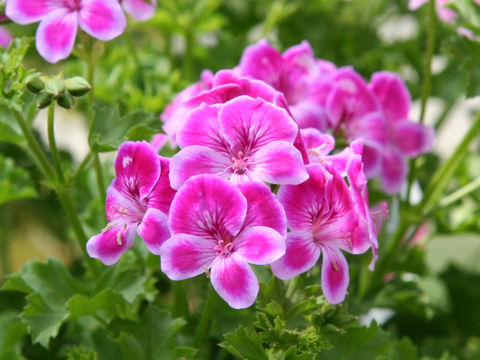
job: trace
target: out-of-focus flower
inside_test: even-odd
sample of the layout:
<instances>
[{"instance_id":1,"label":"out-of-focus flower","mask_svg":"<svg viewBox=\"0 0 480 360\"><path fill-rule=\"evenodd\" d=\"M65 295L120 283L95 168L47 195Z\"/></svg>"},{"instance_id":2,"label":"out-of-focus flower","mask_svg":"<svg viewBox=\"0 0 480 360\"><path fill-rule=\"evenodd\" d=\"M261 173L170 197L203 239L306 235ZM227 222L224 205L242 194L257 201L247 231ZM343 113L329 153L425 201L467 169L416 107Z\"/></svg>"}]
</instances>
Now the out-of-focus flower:
<instances>
[{"instance_id":1,"label":"out-of-focus flower","mask_svg":"<svg viewBox=\"0 0 480 360\"><path fill-rule=\"evenodd\" d=\"M210 105L202 104L189 114L183 127L177 135L177 140L182 150L171 159L171 166L170 179L173 187L177 189L192 176L200 174L216 174L235 183L239 183L248 181L265 182L276 184L299 184L308 178L300 152L293 145L298 133L298 127L285 110L259 98L255 99L248 96L240 96L221 105Z\"/></svg>"},{"instance_id":2,"label":"out-of-focus flower","mask_svg":"<svg viewBox=\"0 0 480 360\"><path fill-rule=\"evenodd\" d=\"M78 26L88 34L100 40L107 41L119 36L124 30L126 25L126 18L118 2L113 0L9 0L6 4L6 15L13 21L20 24L28 24L40 21L36 36L36 47L41 56L53 63L68 57L72 51L75 41Z\"/></svg>"},{"instance_id":3,"label":"out-of-focus flower","mask_svg":"<svg viewBox=\"0 0 480 360\"><path fill-rule=\"evenodd\" d=\"M374 74L369 85L350 66L339 70L335 76L335 84L327 103L327 107L336 131L344 134L350 142L362 137L364 143L363 160L365 164L365 172L368 177L379 177L382 183L382 188L388 193L396 193L400 191L405 181L409 169L405 158L417 156L430 150L433 144L434 133L432 128L407 120L410 107L410 95L403 81L397 75L387 72L379 72Z\"/></svg>"},{"instance_id":4,"label":"out-of-focus flower","mask_svg":"<svg viewBox=\"0 0 480 360\"><path fill-rule=\"evenodd\" d=\"M147 142L126 142L120 148L115 163L116 176L108 189L106 203L106 215L108 224L101 234L93 236L87 243L87 252L91 257L100 259L105 265L110 265L118 261L122 254L133 245L136 232L144 240L148 249L154 254L159 255L162 243L171 236L167 226L167 215L175 192L170 186L168 178L169 172L169 160L158 156Z\"/></svg>"},{"instance_id":5,"label":"out-of-focus flower","mask_svg":"<svg viewBox=\"0 0 480 360\"><path fill-rule=\"evenodd\" d=\"M124 9L130 16L136 20L141 21L145 21L149 19L154 15L156 7L157 1L155 0L119 0L121 4Z\"/></svg>"},{"instance_id":6,"label":"out-of-focus flower","mask_svg":"<svg viewBox=\"0 0 480 360\"><path fill-rule=\"evenodd\" d=\"M458 14L453 10L445 6L450 0L435 0L435 7L438 18L444 22L451 23L454 21ZM416 10L424 4L430 0L410 0L408 6L409 9L413 11Z\"/></svg>"},{"instance_id":7,"label":"out-of-focus flower","mask_svg":"<svg viewBox=\"0 0 480 360\"><path fill-rule=\"evenodd\" d=\"M12 40L12 36L11 34L5 27L1 26L0 27L0 46L4 48L8 48Z\"/></svg>"},{"instance_id":8,"label":"out-of-focus flower","mask_svg":"<svg viewBox=\"0 0 480 360\"><path fill-rule=\"evenodd\" d=\"M258 281L249 264L264 265L271 264L285 253L286 220L284 210L266 185L257 183L247 183L236 186L219 177L210 175L200 175L192 178L178 191L172 203L169 220L169 225L173 236L163 244L160 250L162 271L172 280L180 280L190 278L209 271L212 285L220 296L233 308L245 308L254 304L259 288Z\"/></svg>"},{"instance_id":9,"label":"out-of-focus flower","mask_svg":"<svg viewBox=\"0 0 480 360\"><path fill-rule=\"evenodd\" d=\"M257 44L247 47L242 56L240 64L236 70L241 75L264 81L279 91L283 93L293 116L300 128L314 127L324 132L328 127L328 118L325 112L324 103L331 86L332 75L335 70L335 66L327 61L315 59L313 52L309 43L305 41L288 49L282 54L263 40Z\"/></svg>"}]
</instances>

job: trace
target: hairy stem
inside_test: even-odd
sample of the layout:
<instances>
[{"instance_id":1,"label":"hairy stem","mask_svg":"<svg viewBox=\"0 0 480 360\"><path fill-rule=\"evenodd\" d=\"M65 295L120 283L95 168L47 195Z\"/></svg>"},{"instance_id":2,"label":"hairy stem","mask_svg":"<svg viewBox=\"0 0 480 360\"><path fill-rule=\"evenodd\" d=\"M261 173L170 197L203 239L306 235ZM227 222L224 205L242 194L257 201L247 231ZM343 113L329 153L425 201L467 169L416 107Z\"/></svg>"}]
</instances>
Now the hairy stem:
<instances>
[{"instance_id":1,"label":"hairy stem","mask_svg":"<svg viewBox=\"0 0 480 360\"><path fill-rule=\"evenodd\" d=\"M55 137L54 126L55 106L55 102L53 102L49 105L48 112L48 139L53 161L57 176L58 181L63 184L64 180L63 172L61 168L61 161L59 153L57 147Z\"/></svg>"},{"instance_id":2,"label":"hairy stem","mask_svg":"<svg viewBox=\"0 0 480 360\"><path fill-rule=\"evenodd\" d=\"M213 287L209 284L209 290L206 302L198 325L196 331L194 339L194 347L198 349L201 345L208 328L209 319L211 315L213 308L215 293Z\"/></svg>"}]
</instances>

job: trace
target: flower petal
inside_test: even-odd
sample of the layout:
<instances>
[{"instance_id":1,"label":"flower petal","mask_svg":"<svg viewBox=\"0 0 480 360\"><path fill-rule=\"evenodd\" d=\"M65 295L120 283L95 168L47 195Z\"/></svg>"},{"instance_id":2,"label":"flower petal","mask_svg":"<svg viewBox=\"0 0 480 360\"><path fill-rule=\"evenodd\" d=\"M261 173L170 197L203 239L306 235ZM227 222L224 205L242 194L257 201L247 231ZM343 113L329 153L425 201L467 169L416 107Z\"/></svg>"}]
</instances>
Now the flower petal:
<instances>
[{"instance_id":1,"label":"flower petal","mask_svg":"<svg viewBox=\"0 0 480 360\"><path fill-rule=\"evenodd\" d=\"M247 76L264 81L275 88L279 88L280 86L279 80L282 69L283 60L281 54L265 40L261 40L259 43L247 47L244 51L240 62L239 69L241 75Z\"/></svg>"},{"instance_id":2,"label":"flower petal","mask_svg":"<svg viewBox=\"0 0 480 360\"><path fill-rule=\"evenodd\" d=\"M118 225L90 238L86 245L87 252L90 257L99 259L106 265L111 265L117 262L124 252L128 250L134 244L136 226L132 225L128 226Z\"/></svg>"},{"instance_id":3,"label":"flower petal","mask_svg":"<svg viewBox=\"0 0 480 360\"><path fill-rule=\"evenodd\" d=\"M203 174L213 174L228 178L232 173L231 169L232 163L231 159L228 157L228 153L216 151L210 148L202 146L192 145L183 149L172 157L170 165L170 181L171 185L174 189L178 189L192 176Z\"/></svg>"},{"instance_id":4,"label":"flower petal","mask_svg":"<svg viewBox=\"0 0 480 360\"><path fill-rule=\"evenodd\" d=\"M411 101L410 94L403 80L397 75L393 73L385 71L373 73L369 87L375 94L379 100L385 115L389 122L398 121L407 119L410 109Z\"/></svg>"},{"instance_id":5,"label":"flower petal","mask_svg":"<svg viewBox=\"0 0 480 360\"><path fill-rule=\"evenodd\" d=\"M303 230L312 232L313 226L313 221L317 215L325 205L325 196L324 198L326 180L324 172L320 164L311 164L306 166L309 176L308 180L298 185L288 185L280 187L277 195L280 202L284 207L287 218L288 225L291 230Z\"/></svg>"},{"instance_id":6,"label":"flower petal","mask_svg":"<svg viewBox=\"0 0 480 360\"><path fill-rule=\"evenodd\" d=\"M196 276L206 271L211 265L216 256L215 245L214 241L208 240L195 236L184 234L178 234L173 236L165 242L163 244L160 249L161 263L161 269L171 280L182 280Z\"/></svg>"},{"instance_id":7,"label":"flower petal","mask_svg":"<svg viewBox=\"0 0 480 360\"><path fill-rule=\"evenodd\" d=\"M253 271L247 263L234 255L226 257L217 257L212 264L211 273L211 281L214 288L217 292L232 308L239 309L250 307L255 302L259 289L258 281Z\"/></svg>"},{"instance_id":8,"label":"flower petal","mask_svg":"<svg viewBox=\"0 0 480 360\"><path fill-rule=\"evenodd\" d=\"M156 5L156 0L123 0L122 5L126 12L135 19L139 21L145 21L154 16Z\"/></svg>"},{"instance_id":9,"label":"flower petal","mask_svg":"<svg viewBox=\"0 0 480 360\"><path fill-rule=\"evenodd\" d=\"M182 233L209 238L215 235L221 235L226 240L225 236L235 236L241 229L246 215L247 207L247 202L245 198L237 187L225 180L219 177L210 175L200 175L192 178L177 192L171 206L169 220L169 226L172 234L177 234Z\"/></svg>"},{"instance_id":10,"label":"flower petal","mask_svg":"<svg viewBox=\"0 0 480 360\"><path fill-rule=\"evenodd\" d=\"M405 181L408 170L408 164L400 153L394 149L390 148L384 150L382 154L382 163L381 174L382 188L386 193L391 194L399 193L400 192Z\"/></svg>"},{"instance_id":11,"label":"flower petal","mask_svg":"<svg viewBox=\"0 0 480 360\"><path fill-rule=\"evenodd\" d=\"M249 170L255 178L260 179L272 184L279 184L283 185L290 184L299 184L308 179L308 173L306 172L301 153L290 143L283 141L274 141L262 147L253 155L252 160L253 166L249 167Z\"/></svg>"},{"instance_id":12,"label":"flower petal","mask_svg":"<svg viewBox=\"0 0 480 360\"><path fill-rule=\"evenodd\" d=\"M129 141L122 144L118 151L115 163L116 176L112 183L113 186L121 192L134 195L138 195L140 199L144 199L152 190L160 177L161 167L159 157L147 142L133 142Z\"/></svg>"},{"instance_id":13,"label":"flower petal","mask_svg":"<svg viewBox=\"0 0 480 360\"><path fill-rule=\"evenodd\" d=\"M108 41L120 35L124 30L126 26L126 18L118 2L119 1L95 0L81 0L81 9L79 12L79 27L93 37L103 41Z\"/></svg>"},{"instance_id":14,"label":"flower petal","mask_svg":"<svg viewBox=\"0 0 480 360\"><path fill-rule=\"evenodd\" d=\"M293 120L284 109L267 102L259 98L255 99L247 96L240 96L222 105L220 109L219 118L222 133L230 145L233 155L237 155L241 151L246 155L247 149L251 153L257 149L274 141L284 141L293 143L299 129Z\"/></svg>"},{"instance_id":15,"label":"flower petal","mask_svg":"<svg viewBox=\"0 0 480 360\"><path fill-rule=\"evenodd\" d=\"M286 250L285 255L271 265L271 268L275 276L284 280L290 279L311 269L317 262L321 253L320 247L316 245L312 237L311 233L305 232L293 232L288 234L286 241Z\"/></svg>"},{"instance_id":16,"label":"flower petal","mask_svg":"<svg viewBox=\"0 0 480 360\"><path fill-rule=\"evenodd\" d=\"M321 280L323 292L327 300L332 304L337 304L342 302L345 298L349 282L349 275L348 264L344 256L340 250L332 247L324 246L322 248L323 252L322 271Z\"/></svg>"},{"instance_id":17,"label":"flower petal","mask_svg":"<svg viewBox=\"0 0 480 360\"><path fill-rule=\"evenodd\" d=\"M146 245L148 249L152 254L159 255L161 246L170 236L167 223L168 217L161 211L153 208L149 208L144 215L142 221L139 225L137 231L140 237L144 240Z\"/></svg>"},{"instance_id":18,"label":"flower petal","mask_svg":"<svg viewBox=\"0 0 480 360\"><path fill-rule=\"evenodd\" d=\"M6 49L8 48L12 40L12 36L9 31L5 28L1 26L0 27L0 47L2 47Z\"/></svg>"},{"instance_id":19,"label":"flower petal","mask_svg":"<svg viewBox=\"0 0 480 360\"><path fill-rule=\"evenodd\" d=\"M246 262L258 265L264 265L271 264L285 254L285 238L272 228L264 226L255 226L253 227L248 227L239 234L235 239L233 243L235 253L242 257Z\"/></svg>"},{"instance_id":20,"label":"flower petal","mask_svg":"<svg viewBox=\"0 0 480 360\"><path fill-rule=\"evenodd\" d=\"M237 185L240 190L247 200L247 211L243 226L245 228L251 226L266 226L272 228L285 237L287 232L287 227L286 216L283 207L272 192L269 187L264 184L255 182L248 182Z\"/></svg>"},{"instance_id":21,"label":"flower petal","mask_svg":"<svg viewBox=\"0 0 480 360\"><path fill-rule=\"evenodd\" d=\"M182 149L188 146L195 145L207 146L207 147L224 151L226 146L222 135L220 131L220 125L218 119L219 107L202 104L189 113L183 125L179 130L176 138L179 145Z\"/></svg>"},{"instance_id":22,"label":"flower petal","mask_svg":"<svg viewBox=\"0 0 480 360\"><path fill-rule=\"evenodd\" d=\"M60 1L44 0L8 0L6 3L5 14L14 22L20 24L27 24L39 21L45 18L48 14L56 9L63 7Z\"/></svg>"},{"instance_id":23,"label":"flower petal","mask_svg":"<svg viewBox=\"0 0 480 360\"><path fill-rule=\"evenodd\" d=\"M51 12L41 21L36 33L36 46L39 53L43 58L52 63L59 61L68 57L72 51L77 33L77 14L61 8Z\"/></svg>"},{"instance_id":24,"label":"flower petal","mask_svg":"<svg viewBox=\"0 0 480 360\"><path fill-rule=\"evenodd\" d=\"M415 157L423 153L427 152L432 149L434 138L434 132L433 128L410 121L401 121L396 123L392 132L393 142L398 149L406 156L411 157Z\"/></svg>"},{"instance_id":25,"label":"flower petal","mask_svg":"<svg viewBox=\"0 0 480 360\"><path fill-rule=\"evenodd\" d=\"M311 162L322 162L322 159L327 155L334 149L335 145L335 139L329 134L324 134L318 130L314 128L301 129L301 134Z\"/></svg>"},{"instance_id":26,"label":"flower petal","mask_svg":"<svg viewBox=\"0 0 480 360\"><path fill-rule=\"evenodd\" d=\"M170 159L159 156L161 167L161 174L157 182L147 198L147 202L148 206L159 210L166 214L168 214L170 207L172 201L175 194L175 190L171 187L169 178L170 168Z\"/></svg>"}]
</instances>

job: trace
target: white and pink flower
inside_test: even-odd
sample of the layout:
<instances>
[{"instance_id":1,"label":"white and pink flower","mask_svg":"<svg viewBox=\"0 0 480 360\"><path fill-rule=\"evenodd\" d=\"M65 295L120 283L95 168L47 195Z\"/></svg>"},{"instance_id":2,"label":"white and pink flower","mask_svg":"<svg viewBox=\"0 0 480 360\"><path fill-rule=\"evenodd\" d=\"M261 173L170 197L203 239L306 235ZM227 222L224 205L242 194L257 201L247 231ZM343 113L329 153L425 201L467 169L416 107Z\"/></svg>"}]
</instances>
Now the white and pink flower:
<instances>
[{"instance_id":1,"label":"white and pink flower","mask_svg":"<svg viewBox=\"0 0 480 360\"><path fill-rule=\"evenodd\" d=\"M147 142L126 142L120 147L115 163L116 176L108 189L106 203L106 216L108 223L105 229L99 234L92 237L87 243L87 252L91 257L100 259L105 265L111 265L118 261L122 254L133 245L136 233L143 238L149 251L156 255L160 254L160 247L170 234L167 224L169 208L175 192L170 186L169 179L169 159L158 156Z\"/></svg>"},{"instance_id":2,"label":"white and pink flower","mask_svg":"<svg viewBox=\"0 0 480 360\"><path fill-rule=\"evenodd\" d=\"M6 4L6 15L13 21L20 24L28 24L40 21L36 36L36 47L41 56L48 61L53 63L66 58L70 55L73 49L78 27L93 37L103 41L108 41L118 36L124 31L126 24L126 18L117 0L9 0Z\"/></svg>"},{"instance_id":3,"label":"white and pink flower","mask_svg":"<svg viewBox=\"0 0 480 360\"><path fill-rule=\"evenodd\" d=\"M251 306L255 301L259 288L258 280L249 264L268 265L280 258L285 252L286 220L284 210L266 185L252 182L236 186L220 177L211 175L201 175L191 178L177 193L170 208L169 226L173 236L162 245L160 250L162 271L172 280L181 280L193 277L205 272L209 273L212 284L219 295L232 307L237 309Z\"/></svg>"}]
</instances>

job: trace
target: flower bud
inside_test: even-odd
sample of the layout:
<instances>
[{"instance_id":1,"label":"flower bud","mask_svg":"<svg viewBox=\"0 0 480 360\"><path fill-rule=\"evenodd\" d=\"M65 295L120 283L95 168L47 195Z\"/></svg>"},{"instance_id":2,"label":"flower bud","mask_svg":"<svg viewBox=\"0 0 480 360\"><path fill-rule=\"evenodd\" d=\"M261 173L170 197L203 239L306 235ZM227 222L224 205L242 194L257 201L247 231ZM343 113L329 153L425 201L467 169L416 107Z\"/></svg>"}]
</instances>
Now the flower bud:
<instances>
[{"instance_id":1,"label":"flower bud","mask_svg":"<svg viewBox=\"0 0 480 360\"><path fill-rule=\"evenodd\" d=\"M84 78L76 76L71 78L67 79L64 81L66 89L71 95L76 96L81 96L87 93L91 88L91 86Z\"/></svg>"},{"instance_id":2,"label":"flower bud","mask_svg":"<svg viewBox=\"0 0 480 360\"><path fill-rule=\"evenodd\" d=\"M63 80L61 79L55 78L51 78L50 80L49 78L45 85L45 89L46 93L53 97L57 98L62 95L65 91L65 85Z\"/></svg>"},{"instance_id":3,"label":"flower bud","mask_svg":"<svg viewBox=\"0 0 480 360\"><path fill-rule=\"evenodd\" d=\"M37 76L33 76L35 77L30 78L26 83L27 88L33 93L37 93L44 89L45 85L45 84L41 79L41 78Z\"/></svg>"},{"instance_id":4,"label":"flower bud","mask_svg":"<svg viewBox=\"0 0 480 360\"><path fill-rule=\"evenodd\" d=\"M64 92L61 96L58 97L57 102L58 105L66 109L71 109L73 106L75 102L75 100L72 95L68 92Z\"/></svg>"},{"instance_id":5,"label":"flower bud","mask_svg":"<svg viewBox=\"0 0 480 360\"><path fill-rule=\"evenodd\" d=\"M38 108L41 109L42 109L50 105L51 104L52 96L48 94L45 91L39 92L36 97L36 103Z\"/></svg>"}]
</instances>

